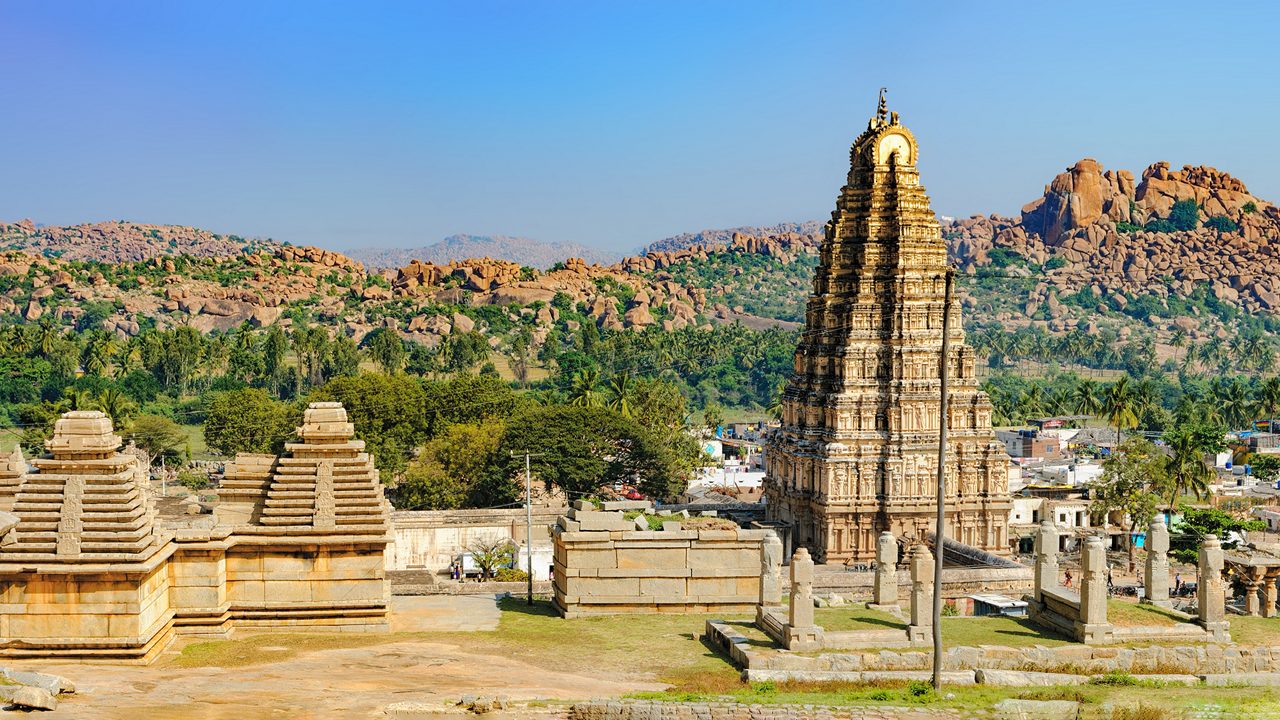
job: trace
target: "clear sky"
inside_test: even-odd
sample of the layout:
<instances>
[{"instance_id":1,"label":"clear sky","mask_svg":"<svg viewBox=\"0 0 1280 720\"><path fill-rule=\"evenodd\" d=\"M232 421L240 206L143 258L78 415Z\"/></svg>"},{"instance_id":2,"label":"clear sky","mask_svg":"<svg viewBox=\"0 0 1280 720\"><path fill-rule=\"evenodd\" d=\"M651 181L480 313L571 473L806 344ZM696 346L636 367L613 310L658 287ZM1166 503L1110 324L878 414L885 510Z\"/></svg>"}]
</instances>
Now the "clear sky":
<instances>
[{"instance_id":1,"label":"clear sky","mask_svg":"<svg viewBox=\"0 0 1280 720\"><path fill-rule=\"evenodd\" d=\"M1013 213L1065 167L1084 155L1138 174L1150 161L1213 165L1237 175L1262 197L1280 202L1280 87L1276 43L1280 3L1160 2L669 2L347 2L73 2L4 0L0 7L0 219L65 224L112 219L181 224L336 248L425 245L455 232L522 235L623 251L681 231L827 217L846 170L848 144L865 125L880 85L921 143L923 179L940 214Z\"/></svg>"}]
</instances>

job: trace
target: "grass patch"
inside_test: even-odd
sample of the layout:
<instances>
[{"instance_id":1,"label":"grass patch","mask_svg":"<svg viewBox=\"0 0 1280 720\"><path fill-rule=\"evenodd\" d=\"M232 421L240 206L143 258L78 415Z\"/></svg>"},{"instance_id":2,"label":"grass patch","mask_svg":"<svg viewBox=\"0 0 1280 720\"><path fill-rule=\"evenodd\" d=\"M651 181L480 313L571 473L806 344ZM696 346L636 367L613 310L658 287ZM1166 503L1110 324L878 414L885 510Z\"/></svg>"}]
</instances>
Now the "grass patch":
<instances>
[{"instance_id":1,"label":"grass patch","mask_svg":"<svg viewBox=\"0 0 1280 720\"><path fill-rule=\"evenodd\" d=\"M1245 645L1264 646L1280 645L1280 619L1249 616L1229 615L1228 618L1232 640L1237 643Z\"/></svg>"},{"instance_id":2,"label":"grass patch","mask_svg":"<svg viewBox=\"0 0 1280 720\"><path fill-rule=\"evenodd\" d=\"M907 623L888 613L871 609L858 605L850 605L841 607L815 608L815 622L826 631L845 631L903 629L907 628Z\"/></svg>"},{"instance_id":3,"label":"grass patch","mask_svg":"<svg viewBox=\"0 0 1280 720\"><path fill-rule=\"evenodd\" d=\"M1109 622L1119 627L1153 626L1166 627L1175 627L1188 621L1166 609L1151 605L1114 599L1108 600L1107 617Z\"/></svg>"}]
</instances>

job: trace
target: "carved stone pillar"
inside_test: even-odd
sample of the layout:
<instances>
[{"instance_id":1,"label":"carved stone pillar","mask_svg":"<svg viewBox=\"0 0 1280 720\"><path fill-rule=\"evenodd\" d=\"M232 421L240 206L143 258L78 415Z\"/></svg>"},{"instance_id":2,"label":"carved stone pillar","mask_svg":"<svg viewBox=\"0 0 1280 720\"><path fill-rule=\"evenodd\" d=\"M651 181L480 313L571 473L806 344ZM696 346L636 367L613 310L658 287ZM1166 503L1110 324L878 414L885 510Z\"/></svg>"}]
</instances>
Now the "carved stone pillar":
<instances>
[{"instance_id":1,"label":"carved stone pillar","mask_svg":"<svg viewBox=\"0 0 1280 720\"><path fill-rule=\"evenodd\" d=\"M1208 534L1203 540L1199 552L1199 575L1197 591L1198 599L1198 621L1216 640L1229 641L1228 623L1225 618L1225 598L1222 574L1224 566L1224 554L1217 536Z\"/></svg>"},{"instance_id":2,"label":"carved stone pillar","mask_svg":"<svg viewBox=\"0 0 1280 720\"><path fill-rule=\"evenodd\" d=\"M1280 587L1276 584L1280 578L1280 568L1268 568L1264 578L1264 583L1262 589L1262 613L1263 617L1275 617L1278 611L1277 606L1277 601L1280 600Z\"/></svg>"},{"instance_id":3,"label":"carved stone pillar","mask_svg":"<svg viewBox=\"0 0 1280 720\"><path fill-rule=\"evenodd\" d=\"M1102 537L1094 535L1086 540L1082 554L1080 594L1080 620L1082 627L1084 642L1091 644L1108 642L1112 634L1112 628L1107 619L1106 550Z\"/></svg>"},{"instance_id":4,"label":"carved stone pillar","mask_svg":"<svg viewBox=\"0 0 1280 720\"><path fill-rule=\"evenodd\" d=\"M1144 580L1145 588L1145 601L1155 605L1166 607L1171 606L1169 591L1169 565L1168 561L1169 537L1167 527L1162 518L1158 517L1150 523L1147 539L1147 551Z\"/></svg>"},{"instance_id":5,"label":"carved stone pillar","mask_svg":"<svg viewBox=\"0 0 1280 720\"><path fill-rule=\"evenodd\" d=\"M761 606L773 606L780 605L782 593L781 582L781 567L783 556L783 545L775 532L768 532L762 545L761 552L761 588L759 602Z\"/></svg>"},{"instance_id":6,"label":"carved stone pillar","mask_svg":"<svg viewBox=\"0 0 1280 720\"><path fill-rule=\"evenodd\" d=\"M1042 592L1046 588L1050 588L1058 586L1058 549L1059 537L1056 527L1051 519L1042 519L1035 538L1035 576L1034 595L1037 602L1043 602Z\"/></svg>"},{"instance_id":7,"label":"carved stone pillar","mask_svg":"<svg viewBox=\"0 0 1280 720\"><path fill-rule=\"evenodd\" d=\"M918 543L912 547L910 563L911 583L912 587L910 624L908 630L909 640L914 643L928 642L931 638L933 593L934 558L925 543Z\"/></svg>"},{"instance_id":8,"label":"carved stone pillar","mask_svg":"<svg viewBox=\"0 0 1280 720\"><path fill-rule=\"evenodd\" d=\"M786 640L785 644L788 650L807 651L822 649L822 629L815 624L812 586L814 575L814 564L807 549L802 547L796 551L791 560L791 589Z\"/></svg>"},{"instance_id":9,"label":"carved stone pillar","mask_svg":"<svg viewBox=\"0 0 1280 720\"><path fill-rule=\"evenodd\" d=\"M892 533L887 531L880 534L876 542L876 565L872 605L879 607L897 606L898 600L897 567L898 549L897 541Z\"/></svg>"}]
</instances>

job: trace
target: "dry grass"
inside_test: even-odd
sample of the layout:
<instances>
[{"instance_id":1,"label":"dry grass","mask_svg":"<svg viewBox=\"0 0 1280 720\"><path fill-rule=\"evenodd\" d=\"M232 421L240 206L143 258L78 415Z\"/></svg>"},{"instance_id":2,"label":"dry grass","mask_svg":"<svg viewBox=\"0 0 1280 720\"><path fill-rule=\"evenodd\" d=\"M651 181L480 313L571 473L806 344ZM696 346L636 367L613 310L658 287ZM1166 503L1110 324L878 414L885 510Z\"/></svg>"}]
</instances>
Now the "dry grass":
<instances>
[{"instance_id":1,"label":"dry grass","mask_svg":"<svg viewBox=\"0 0 1280 720\"><path fill-rule=\"evenodd\" d=\"M224 641L211 641L191 643L182 648L178 655L167 661L172 666L185 668L206 667L240 667L285 661L303 653L323 650L346 649L394 642L404 638L394 634L380 634L342 633L309 635L305 634L271 633Z\"/></svg>"}]
</instances>

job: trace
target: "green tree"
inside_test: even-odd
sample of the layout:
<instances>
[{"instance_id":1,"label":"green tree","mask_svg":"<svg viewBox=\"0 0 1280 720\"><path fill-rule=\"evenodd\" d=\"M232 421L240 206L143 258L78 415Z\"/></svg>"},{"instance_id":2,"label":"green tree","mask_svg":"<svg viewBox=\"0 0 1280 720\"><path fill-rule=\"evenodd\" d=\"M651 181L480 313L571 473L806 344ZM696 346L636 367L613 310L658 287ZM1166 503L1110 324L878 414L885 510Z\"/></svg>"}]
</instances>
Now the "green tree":
<instances>
[{"instance_id":1,"label":"green tree","mask_svg":"<svg viewBox=\"0 0 1280 720\"><path fill-rule=\"evenodd\" d=\"M1117 512L1129 520L1128 546L1130 571L1136 567L1136 548L1132 538L1138 528L1147 526L1155 516L1159 502L1158 492L1166 485L1167 470L1164 457L1152 443L1140 437L1131 437L1103 463L1103 476L1090 486L1090 512L1096 524L1104 522L1109 514Z\"/></svg>"},{"instance_id":2,"label":"green tree","mask_svg":"<svg viewBox=\"0 0 1280 720\"><path fill-rule=\"evenodd\" d=\"M1272 483L1280 478L1280 457L1272 455L1264 455L1256 453L1250 456L1250 464L1254 475L1261 480L1268 483Z\"/></svg>"},{"instance_id":3,"label":"green tree","mask_svg":"<svg viewBox=\"0 0 1280 720\"><path fill-rule=\"evenodd\" d=\"M605 408L560 405L533 408L512 417L507 423L497 457L495 484L518 477L523 470L523 453L541 453L533 459L533 478L562 488L572 499L590 494L601 487L639 477L640 491L656 496L666 496L680 482L679 469L653 436L637 423Z\"/></svg>"},{"instance_id":4,"label":"green tree","mask_svg":"<svg viewBox=\"0 0 1280 720\"><path fill-rule=\"evenodd\" d=\"M632 399L635 383L629 374L621 373L611 378L606 389L607 399L605 406L627 418L635 417Z\"/></svg>"},{"instance_id":5,"label":"green tree","mask_svg":"<svg viewBox=\"0 0 1280 720\"><path fill-rule=\"evenodd\" d=\"M97 396L95 402L98 408L110 417L114 426L119 427L124 425L137 409L135 403L124 393L115 387L106 387Z\"/></svg>"},{"instance_id":6,"label":"green tree","mask_svg":"<svg viewBox=\"0 0 1280 720\"><path fill-rule=\"evenodd\" d=\"M712 401L703 407L703 422L705 427L713 431L713 432L724 423L724 408L720 403Z\"/></svg>"},{"instance_id":7,"label":"green tree","mask_svg":"<svg viewBox=\"0 0 1280 720\"><path fill-rule=\"evenodd\" d=\"M443 433L429 441L414 460L409 463L393 494L398 508L417 510L437 510L500 504L509 500L513 494L510 488L492 488L489 483L491 477L489 470L494 463L504 428L503 421L494 419L477 424L454 424L445 429Z\"/></svg>"},{"instance_id":8,"label":"green tree","mask_svg":"<svg viewBox=\"0 0 1280 720\"><path fill-rule=\"evenodd\" d=\"M1116 427L1117 437L1117 445L1122 444L1122 434L1124 429L1134 427L1138 424L1139 410L1138 399L1129 383L1130 379L1128 375L1122 376L1105 392L1102 405L1103 416L1111 426Z\"/></svg>"},{"instance_id":9,"label":"green tree","mask_svg":"<svg viewBox=\"0 0 1280 720\"><path fill-rule=\"evenodd\" d=\"M356 376L335 378L309 394L308 401L334 401L343 403L359 438L365 441L368 451L373 455L377 467L385 473L395 474L404 470L413 450L427 438L426 396L422 385L417 379L401 374L362 373Z\"/></svg>"},{"instance_id":10,"label":"green tree","mask_svg":"<svg viewBox=\"0 0 1280 720\"><path fill-rule=\"evenodd\" d=\"M1238 543L1232 534L1243 535L1248 532L1256 532L1266 529L1266 523L1261 520L1240 518L1222 510L1214 508L1193 508L1183 506L1179 533L1171 535L1171 543L1170 554L1181 562L1193 563L1197 561L1199 546L1206 535L1213 534L1220 538L1225 549L1234 549Z\"/></svg>"},{"instance_id":11,"label":"green tree","mask_svg":"<svg viewBox=\"0 0 1280 720\"><path fill-rule=\"evenodd\" d=\"M161 458L179 459L186 442L186 436L181 426L166 417L154 415L140 415L131 422L128 429L124 434L124 439L133 442L137 448L146 454L148 466L154 465Z\"/></svg>"},{"instance_id":12,"label":"green tree","mask_svg":"<svg viewBox=\"0 0 1280 720\"><path fill-rule=\"evenodd\" d=\"M364 345L371 358L381 371L387 374L394 374L400 371L403 367L407 358L403 340L394 331L384 328L378 328L365 337Z\"/></svg>"},{"instance_id":13,"label":"green tree","mask_svg":"<svg viewBox=\"0 0 1280 720\"><path fill-rule=\"evenodd\" d=\"M1216 428L1185 425L1164 434L1163 438L1169 448L1169 455L1166 461L1166 473L1169 515L1173 515L1178 497L1185 492L1192 492L1199 500L1207 497L1210 492L1209 487L1215 477L1214 470L1205 463L1206 454L1219 452L1225 447L1221 430Z\"/></svg>"},{"instance_id":14,"label":"green tree","mask_svg":"<svg viewBox=\"0 0 1280 720\"><path fill-rule=\"evenodd\" d=\"M599 390L600 374L598 369L594 365L581 368L573 377L568 395L569 403L574 406L587 407L600 407L604 405L604 396Z\"/></svg>"},{"instance_id":15,"label":"green tree","mask_svg":"<svg viewBox=\"0 0 1280 720\"><path fill-rule=\"evenodd\" d=\"M253 453L278 453L300 420L299 413L284 403L269 396L265 390L256 387L212 393L207 405L204 426L205 443L214 451L227 456L242 452Z\"/></svg>"}]
</instances>

